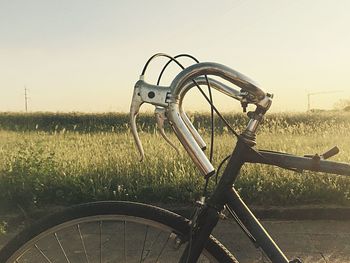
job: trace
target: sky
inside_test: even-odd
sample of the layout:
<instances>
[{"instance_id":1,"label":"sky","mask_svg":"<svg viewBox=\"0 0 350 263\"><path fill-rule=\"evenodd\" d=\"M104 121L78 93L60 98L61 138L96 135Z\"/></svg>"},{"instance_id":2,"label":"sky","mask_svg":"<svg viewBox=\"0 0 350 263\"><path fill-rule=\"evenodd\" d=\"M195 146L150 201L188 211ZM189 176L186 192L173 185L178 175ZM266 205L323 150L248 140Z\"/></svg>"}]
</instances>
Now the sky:
<instances>
[{"instance_id":1,"label":"sky","mask_svg":"<svg viewBox=\"0 0 350 263\"><path fill-rule=\"evenodd\" d=\"M311 96L311 108L330 109L341 99L350 99L350 1L346 0L293 0L223 0L219 1L203 0L172 1L150 0L146 1L120 0L30 0L0 0L0 111L24 111L24 87L28 89L28 107L30 111L91 112L121 111L128 112L134 84L138 79L145 61L154 53L163 52L173 56L180 53L190 53L200 60L222 63L250 77L260 84L263 90L275 94L271 111L305 111L307 107L307 94L314 92L333 92ZM203 99L193 89L185 100L185 109L192 111L206 111L208 107ZM214 102L221 111L239 111L239 103L215 92ZM152 64L147 72L146 80L154 84L166 59L159 59ZM175 65L170 67L162 83L167 86L180 70ZM184 64L191 65L190 60L183 60ZM144 110L152 110L151 106Z\"/></svg>"}]
</instances>

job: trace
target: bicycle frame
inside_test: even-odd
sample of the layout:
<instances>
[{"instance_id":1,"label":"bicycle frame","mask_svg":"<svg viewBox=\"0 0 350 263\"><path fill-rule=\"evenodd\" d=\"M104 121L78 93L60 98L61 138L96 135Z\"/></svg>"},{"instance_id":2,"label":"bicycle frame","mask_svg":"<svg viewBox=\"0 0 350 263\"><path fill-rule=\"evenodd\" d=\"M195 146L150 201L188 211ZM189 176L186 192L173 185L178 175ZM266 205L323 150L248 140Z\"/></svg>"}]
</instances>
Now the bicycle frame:
<instances>
[{"instance_id":1,"label":"bicycle frame","mask_svg":"<svg viewBox=\"0 0 350 263\"><path fill-rule=\"evenodd\" d=\"M271 164L290 169L295 169L299 171L307 170L332 173L350 176L350 165L345 163L340 163L312 158L300 157L289 154L276 152L254 150L246 144L243 140L239 139L217 186L209 200L199 213L198 217L192 220L196 220L196 226L192 237L191 244L188 244L180 261L181 262L196 262L208 238L219 219L219 214L223 209L226 204L229 211L233 213L237 222L242 226L244 231L255 245L261 248L272 262L281 263L286 263L290 262L257 219L250 210L233 187L234 183L238 177L241 168L246 162L255 163Z\"/></svg>"}]
</instances>

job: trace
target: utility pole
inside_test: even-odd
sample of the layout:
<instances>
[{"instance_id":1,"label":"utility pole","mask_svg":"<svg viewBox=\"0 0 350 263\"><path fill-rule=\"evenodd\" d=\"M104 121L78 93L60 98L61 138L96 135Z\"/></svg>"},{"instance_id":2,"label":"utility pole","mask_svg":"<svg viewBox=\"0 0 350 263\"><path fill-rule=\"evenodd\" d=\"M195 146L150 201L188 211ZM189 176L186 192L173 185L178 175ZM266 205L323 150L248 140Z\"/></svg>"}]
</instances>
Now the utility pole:
<instances>
[{"instance_id":1,"label":"utility pole","mask_svg":"<svg viewBox=\"0 0 350 263\"><path fill-rule=\"evenodd\" d=\"M338 90L334 91L330 91L318 92L308 93L307 96L308 100L308 104L307 111L310 111L311 109L311 96L323 94L328 94L333 93L344 92L341 90Z\"/></svg>"},{"instance_id":2,"label":"utility pole","mask_svg":"<svg viewBox=\"0 0 350 263\"><path fill-rule=\"evenodd\" d=\"M27 114L28 110L28 101L27 90L26 86L24 86L24 90L25 94L24 92L25 106L25 111Z\"/></svg>"}]
</instances>

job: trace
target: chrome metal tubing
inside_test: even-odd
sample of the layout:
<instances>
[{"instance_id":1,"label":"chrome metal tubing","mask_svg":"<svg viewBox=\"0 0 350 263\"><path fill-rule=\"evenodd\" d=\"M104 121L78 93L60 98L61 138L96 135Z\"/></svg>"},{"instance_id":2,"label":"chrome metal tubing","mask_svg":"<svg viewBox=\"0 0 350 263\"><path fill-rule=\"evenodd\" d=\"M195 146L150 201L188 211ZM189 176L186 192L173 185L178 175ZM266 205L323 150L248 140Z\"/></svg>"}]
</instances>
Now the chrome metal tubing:
<instances>
[{"instance_id":1,"label":"chrome metal tubing","mask_svg":"<svg viewBox=\"0 0 350 263\"><path fill-rule=\"evenodd\" d=\"M180 109L180 115L182 119L191 133L195 140L199 146L203 151L206 150L206 146L207 146L205 142L198 132L196 128L195 128L185 112L183 110L181 106Z\"/></svg>"},{"instance_id":2,"label":"chrome metal tubing","mask_svg":"<svg viewBox=\"0 0 350 263\"><path fill-rule=\"evenodd\" d=\"M248 123L247 127L245 131L247 131L253 134L255 134L260 123L260 121L255 119L250 119L250 121Z\"/></svg>"},{"instance_id":3,"label":"chrome metal tubing","mask_svg":"<svg viewBox=\"0 0 350 263\"><path fill-rule=\"evenodd\" d=\"M180 72L172 82L170 86L171 92L167 114L168 118L172 123L174 129L179 139L192 159L205 177L215 172L214 168L198 144L198 141L201 145L201 137L185 115L180 112L184 112L182 106L182 101L187 91L194 86L198 84L205 84L207 83L205 78L197 78L203 75L213 75L221 77L243 89L254 96L256 102L262 101L267 96L254 82L244 75L225 66L217 63L206 62L193 65ZM225 94L240 100L239 92L218 81L212 79L208 79L215 89Z\"/></svg>"},{"instance_id":4,"label":"chrome metal tubing","mask_svg":"<svg viewBox=\"0 0 350 263\"><path fill-rule=\"evenodd\" d=\"M177 98L183 97L184 88L187 82L198 77L202 75L213 75L221 77L243 89L251 94L255 97L257 102L263 100L266 95L253 80L238 72L223 65L217 63L207 62L192 65L180 72L172 82L170 87L173 96Z\"/></svg>"},{"instance_id":5,"label":"chrome metal tubing","mask_svg":"<svg viewBox=\"0 0 350 263\"><path fill-rule=\"evenodd\" d=\"M185 84L184 89L182 93L182 97L180 98L179 103L180 115L183 120L193 136L201 149L205 150L206 146L205 142L199 134L186 114L183 108L183 99L187 92L193 87L197 85L207 85L207 81L205 77L199 77L192 81L191 81ZM223 93L228 96L240 101L242 100L242 97L240 96L240 92L235 89L224 84L217 80L210 78L208 78L209 86Z\"/></svg>"},{"instance_id":6,"label":"chrome metal tubing","mask_svg":"<svg viewBox=\"0 0 350 263\"><path fill-rule=\"evenodd\" d=\"M241 92L215 79L208 77L207 78L210 86L220 92L228 96L240 101L242 100L242 97ZM207 82L205 77L197 77L197 78L184 84L183 88L182 88L180 101L182 101L186 93L193 87L197 85L207 85ZM173 91L171 92L176 96Z\"/></svg>"},{"instance_id":7,"label":"chrome metal tubing","mask_svg":"<svg viewBox=\"0 0 350 263\"><path fill-rule=\"evenodd\" d=\"M215 170L213 166L197 143L195 139L180 115L178 102L171 102L167 110L167 116L179 140L186 150L196 165L204 176L206 177L214 174Z\"/></svg>"},{"instance_id":8,"label":"chrome metal tubing","mask_svg":"<svg viewBox=\"0 0 350 263\"><path fill-rule=\"evenodd\" d=\"M214 173L214 168L202 150L205 143L186 115L183 109L183 99L187 92L193 87L197 85L206 85L208 81L203 77L196 77L193 82L191 77L188 81L181 81L181 74L189 68L187 68L178 75L173 82L170 87L172 92L172 96L169 100L169 105L167 111L167 116L170 121L177 136L184 147L196 165L204 176L207 176ZM231 70L228 68L219 64L213 63L200 63L193 66L201 65L200 66L197 74L209 74L205 69L210 69L217 64L217 71L209 71L212 73L229 80L229 79L226 75L230 76L231 78L236 77L235 82L231 81L232 83L237 84L238 80L242 83L248 79L239 73ZM240 92L218 81L208 77L209 84L217 90L229 96L238 100L242 100ZM179 89L178 86L172 86L179 84L183 85ZM185 74L187 76L193 76L189 73ZM218 74L223 71L226 74ZM264 97L266 94L261 91ZM196 69L192 67L192 71Z\"/></svg>"}]
</instances>

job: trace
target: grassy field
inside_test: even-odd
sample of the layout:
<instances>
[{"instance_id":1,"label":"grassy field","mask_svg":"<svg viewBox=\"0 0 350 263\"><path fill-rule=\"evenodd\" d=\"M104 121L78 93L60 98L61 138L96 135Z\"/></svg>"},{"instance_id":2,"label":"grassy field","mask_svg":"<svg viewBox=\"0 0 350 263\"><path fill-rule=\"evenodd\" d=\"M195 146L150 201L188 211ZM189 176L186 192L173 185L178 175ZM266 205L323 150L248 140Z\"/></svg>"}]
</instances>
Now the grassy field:
<instances>
[{"instance_id":1,"label":"grassy field","mask_svg":"<svg viewBox=\"0 0 350 263\"><path fill-rule=\"evenodd\" d=\"M201 193L203 180L183 149L179 155L165 143L154 129L153 118L150 114L140 119L140 126L143 130L140 135L145 147L146 159L144 163L139 163L132 136L127 129L127 114L59 114L39 113L26 115L3 113L0 117L0 198L2 206L15 205L24 208L54 204L64 205L94 200L133 200L149 202L176 203L192 202ZM350 205L350 179L339 176L306 172L302 174L262 165L246 165L236 185L243 197L248 203L258 205L334 204L339 205ZM258 138L258 148L282 151L300 155L322 153L336 144L341 150L340 154L333 159L350 163L350 113L325 112L310 114L271 114L262 126ZM231 152L236 139L218 122L216 132L214 159L215 166ZM208 127L209 120L208 115L202 114L192 118L208 143L209 135L204 127ZM241 115L226 115L236 129L242 129L246 119ZM170 135L171 139L176 142L175 135Z\"/></svg>"}]
</instances>

